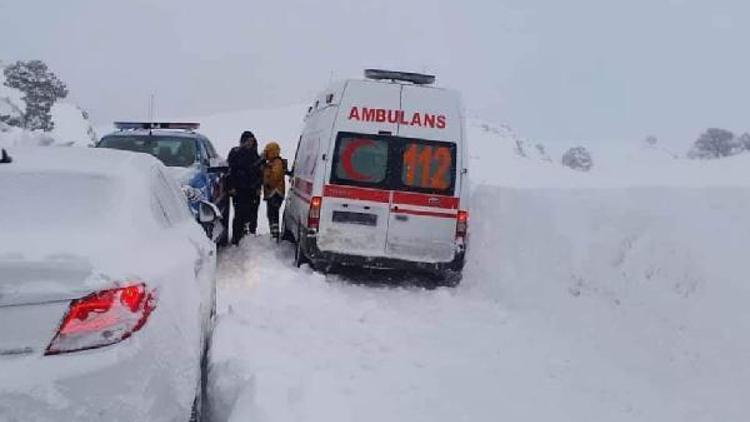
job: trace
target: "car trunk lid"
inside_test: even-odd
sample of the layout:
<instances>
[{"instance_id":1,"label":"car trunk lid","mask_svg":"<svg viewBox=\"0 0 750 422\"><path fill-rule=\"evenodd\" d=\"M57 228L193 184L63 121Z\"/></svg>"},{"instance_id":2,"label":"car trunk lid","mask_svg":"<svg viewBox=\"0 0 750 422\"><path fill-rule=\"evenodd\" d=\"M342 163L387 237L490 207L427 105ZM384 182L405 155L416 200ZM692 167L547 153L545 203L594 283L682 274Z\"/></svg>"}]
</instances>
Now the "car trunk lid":
<instances>
[{"instance_id":1,"label":"car trunk lid","mask_svg":"<svg viewBox=\"0 0 750 422\"><path fill-rule=\"evenodd\" d=\"M72 299L84 296L96 288L90 284L93 274L92 269L87 260L69 257L33 261L18 259L0 258L0 335L0 358L21 355L42 353L54 335Z\"/></svg>"}]
</instances>

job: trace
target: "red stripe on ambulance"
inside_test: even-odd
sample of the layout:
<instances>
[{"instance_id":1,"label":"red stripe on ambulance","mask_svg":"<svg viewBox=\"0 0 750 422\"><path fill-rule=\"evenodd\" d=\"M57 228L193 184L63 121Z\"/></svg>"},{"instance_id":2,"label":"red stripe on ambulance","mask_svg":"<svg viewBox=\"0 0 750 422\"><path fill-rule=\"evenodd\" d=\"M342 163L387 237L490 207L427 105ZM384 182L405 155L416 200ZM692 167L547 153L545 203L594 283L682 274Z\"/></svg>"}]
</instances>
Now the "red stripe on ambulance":
<instances>
[{"instance_id":1,"label":"red stripe on ambulance","mask_svg":"<svg viewBox=\"0 0 750 422\"><path fill-rule=\"evenodd\" d=\"M349 187L337 185L326 185L324 189L324 196L328 197L348 199L386 203L390 203L390 192L388 191L372 189Z\"/></svg>"},{"instance_id":2,"label":"red stripe on ambulance","mask_svg":"<svg viewBox=\"0 0 750 422\"><path fill-rule=\"evenodd\" d=\"M421 193L401 192L394 192L393 203L401 205L407 205L438 208L445 209L458 209L459 205L459 198L447 196L422 194Z\"/></svg>"},{"instance_id":3,"label":"red stripe on ambulance","mask_svg":"<svg viewBox=\"0 0 750 422\"><path fill-rule=\"evenodd\" d=\"M437 208L447 210L455 210L459 208L459 198L454 197L405 192L392 191L335 185L325 185L323 196L328 197L367 201L385 203L391 203L394 205L407 205L432 208ZM411 211L396 207L398 210L405 213ZM418 215L429 215L427 214L415 214ZM423 211L414 211L414 213L419 212ZM451 216L456 217L452 213ZM391 194L393 195L392 201Z\"/></svg>"},{"instance_id":4,"label":"red stripe on ambulance","mask_svg":"<svg viewBox=\"0 0 750 422\"><path fill-rule=\"evenodd\" d=\"M426 216L442 218L450 218L452 219L457 217L458 214L452 213L429 211L406 209L397 207L393 207L390 211L396 214L404 214L422 216Z\"/></svg>"}]
</instances>

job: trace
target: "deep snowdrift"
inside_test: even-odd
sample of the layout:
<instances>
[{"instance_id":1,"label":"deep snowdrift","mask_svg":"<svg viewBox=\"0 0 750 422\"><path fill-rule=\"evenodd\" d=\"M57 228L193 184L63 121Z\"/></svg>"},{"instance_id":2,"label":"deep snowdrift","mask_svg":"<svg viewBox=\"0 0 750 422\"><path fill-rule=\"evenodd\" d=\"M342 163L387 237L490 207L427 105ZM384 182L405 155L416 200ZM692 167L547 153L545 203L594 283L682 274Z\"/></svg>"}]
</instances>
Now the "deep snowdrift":
<instances>
[{"instance_id":1,"label":"deep snowdrift","mask_svg":"<svg viewBox=\"0 0 750 422\"><path fill-rule=\"evenodd\" d=\"M464 281L457 289L388 288L353 285L343 276L324 276L291 267L291 248L274 246L267 238L253 238L223 255L220 284L220 315L212 354L211 391L215 420L308 420L312 421L453 420L488 421L492 420L723 421L744 421L749 410L743 394L750 386L749 343L737 338L750 328L750 315L745 310L750 294L742 273L742 258L750 243L745 234L750 228L750 190L741 188L513 189L482 186L474 194L471 251Z\"/></svg>"}]
</instances>

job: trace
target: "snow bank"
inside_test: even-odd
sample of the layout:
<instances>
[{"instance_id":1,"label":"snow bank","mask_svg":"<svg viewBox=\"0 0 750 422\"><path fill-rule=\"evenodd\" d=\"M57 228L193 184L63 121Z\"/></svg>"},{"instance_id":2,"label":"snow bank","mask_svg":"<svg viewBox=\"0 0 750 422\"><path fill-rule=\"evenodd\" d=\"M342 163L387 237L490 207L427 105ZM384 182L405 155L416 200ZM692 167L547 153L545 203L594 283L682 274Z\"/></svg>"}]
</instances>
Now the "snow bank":
<instances>
[{"instance_id":1,"label":"snow bank","mask_svg":"<svg viewBox=\"0 0 750 422\"><path fill-rule=\"evenodd\" d=\"M94 145L98 140L98 136L91 123L88 114L75 104L60 102L54 105L51 111L55 125L53 130L50 135L54 139L56 144L72 146L87 146Z\"/></svg>"},{"instance_id":2,"label":"snow bank","mask_svg":"<svg viewBox=\"0 0 750 422\"><path fill-rule=\"evenodd\" d=\"M535 336L562 340L562 347L551 347L546 365L555 364L550 377L565 387L565 397L585 396L587 401L608 407L610 412L597 415L573 408L557 420L745 421L750 409L743 395L750 386L750 370L744 362L750 354L750 343L737 334L750 330L750 314L746 310L750 295L743 264L745 252L750 246L750 188L649 188L556 190L552 189L525 190L484 187L475 192L470 261L464 286L472 296L494 298L511 312L537 324L530 332Z\"/></svg>"},{"instance_id":3,"label":"snow bank","mask_svg":"<svg viewBox=\"0 0 750 422\"><path fill-rule=\"evenodd\" d=\"M211 355L211 392L214 421L260 420L359 421L539 420L676 421L740 421L750 412L744 396L750 385L750 368L745 365L750 346L740 335L750 329L750 313L746 312L750 291L743 274L743 256L750 246L750 189L737 187L713 188L521 189L482 186L475 191L471 227L471 248L464 281L457 289L383 288L353 284L345 276L325 276L291 267L291 247L278 247L265 238L247 238L241 247L229 249L221 259L220 314Z\"/></svg>"}]
</instances>

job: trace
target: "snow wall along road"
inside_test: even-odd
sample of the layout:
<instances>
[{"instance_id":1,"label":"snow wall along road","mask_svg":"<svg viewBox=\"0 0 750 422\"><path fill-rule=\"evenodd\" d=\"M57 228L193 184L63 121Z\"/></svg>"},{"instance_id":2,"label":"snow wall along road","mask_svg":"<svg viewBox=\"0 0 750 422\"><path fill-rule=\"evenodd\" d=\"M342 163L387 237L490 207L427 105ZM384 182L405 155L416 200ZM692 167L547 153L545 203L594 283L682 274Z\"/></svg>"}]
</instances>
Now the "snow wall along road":
<instances>
[{"instance_id":1,"label":"snow wall along road","mask_svg":"<svg viewBox=\"0 0 750 422\"><path fill-rule=\"evenodd\" d=\"M587 354L580 359L598 361L603 371L578 374L577 388L600 390L604 400L616 391L616 403L641 402L644 390L653 392L654 406L644 406L667 418L679 415L685 420L744 420L747 408L742 396L750 385L750 341L745 339L750 325L750 284L747 273L750 244L750 188L736 187L637 187L606 189L519 189L483 186L474 190L470 253L463 289L498 301L506 307L535 315ZM590 371L598 366L590 361L586 364L571 362L568 371ZM637 382L630 389L612 376L613 371ZM612 383L619 384L612 390L607 389Z\"/></svg>"}]
</instances>

